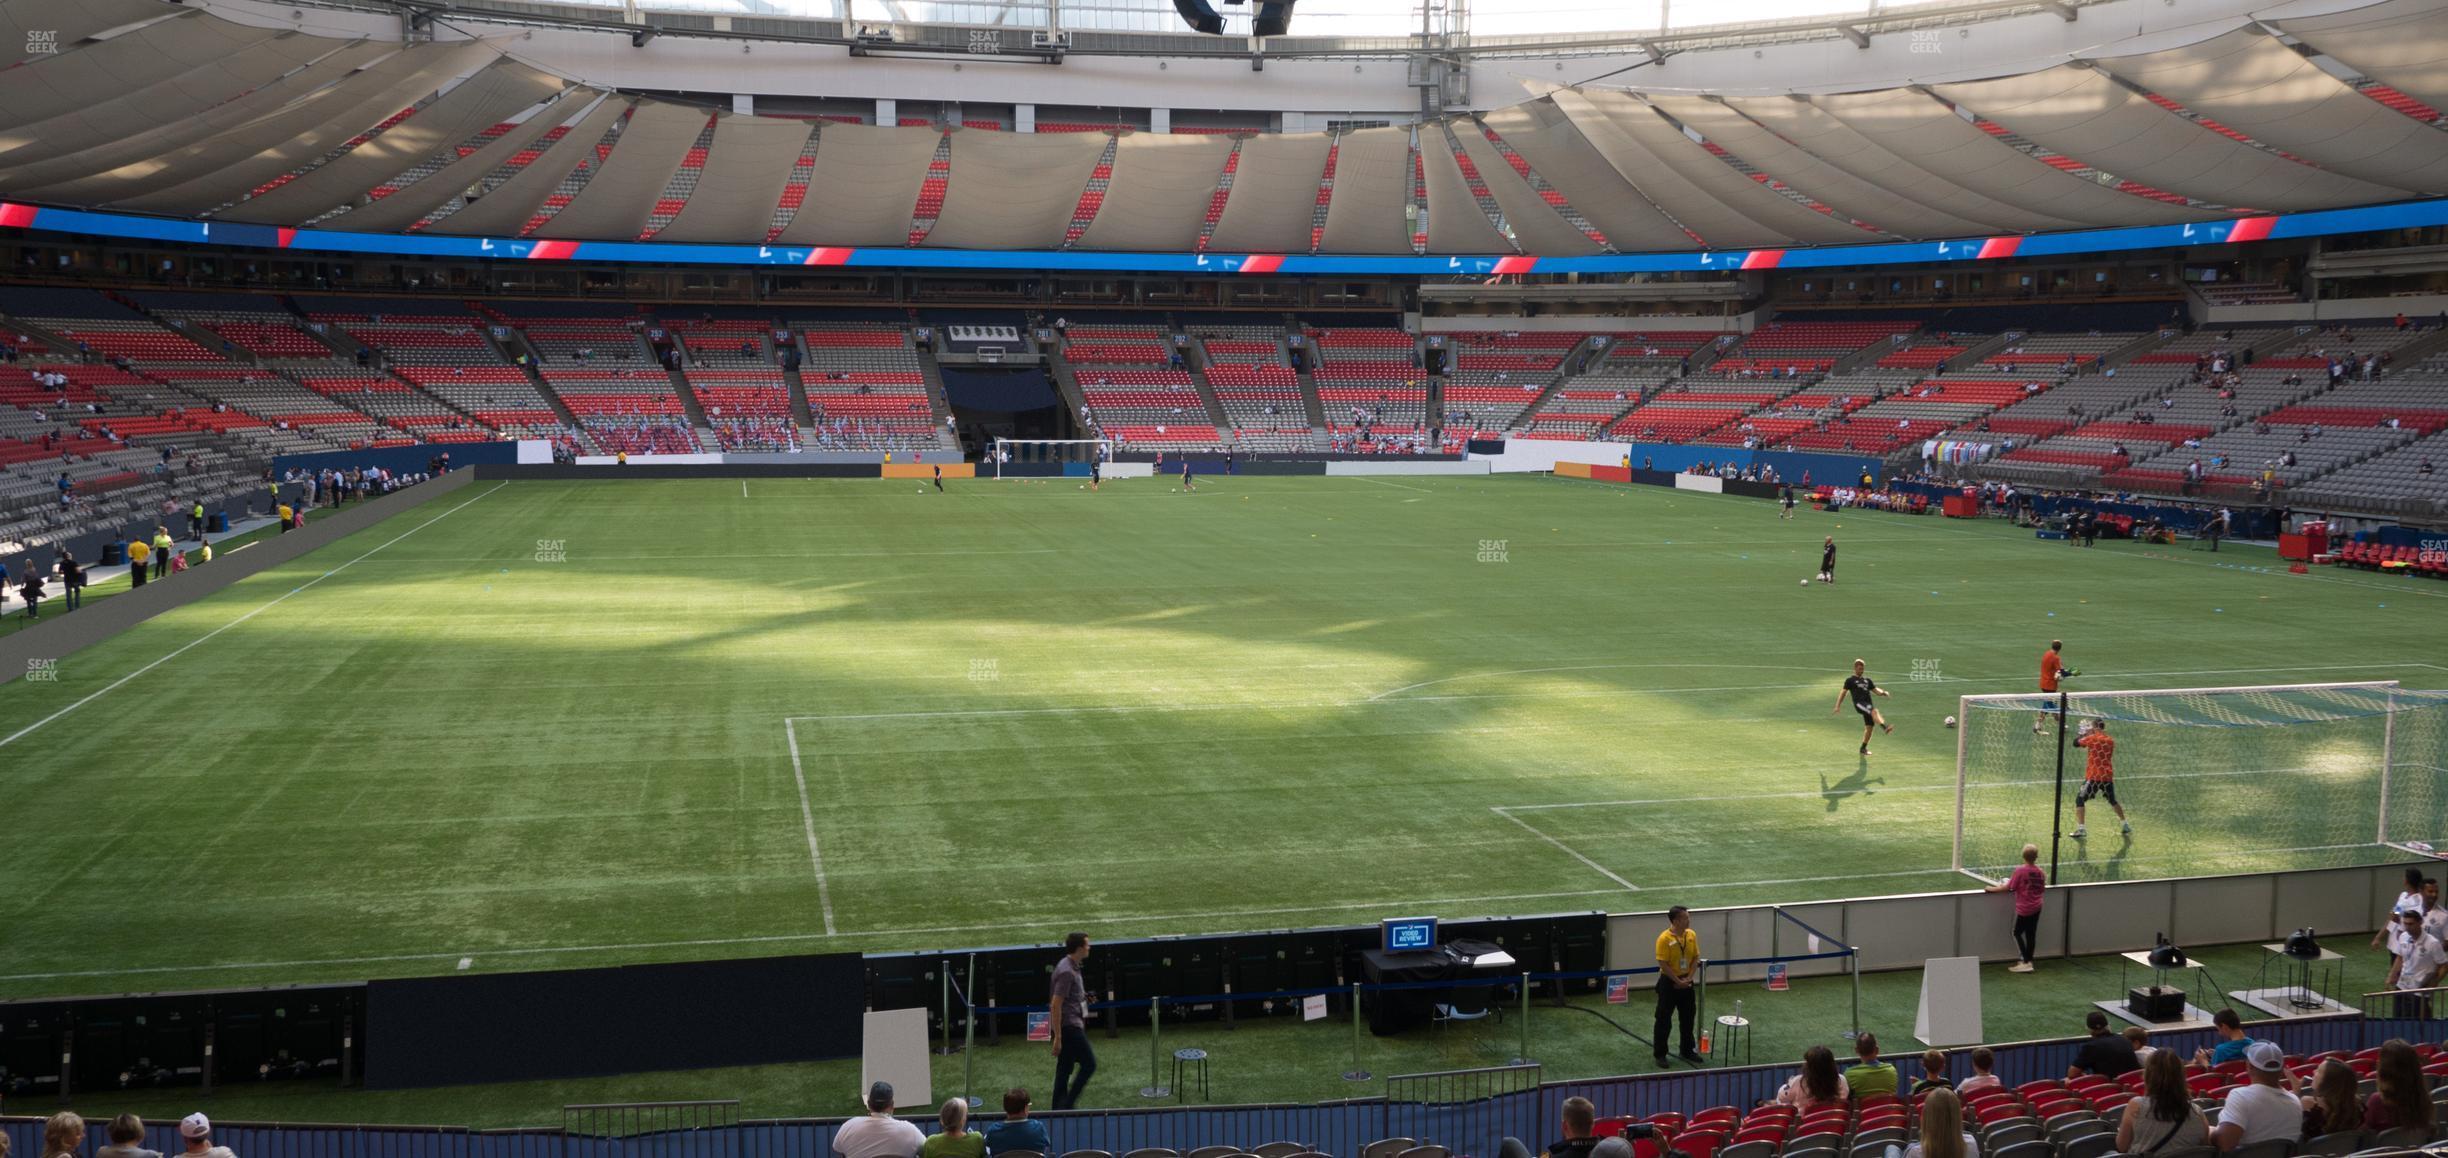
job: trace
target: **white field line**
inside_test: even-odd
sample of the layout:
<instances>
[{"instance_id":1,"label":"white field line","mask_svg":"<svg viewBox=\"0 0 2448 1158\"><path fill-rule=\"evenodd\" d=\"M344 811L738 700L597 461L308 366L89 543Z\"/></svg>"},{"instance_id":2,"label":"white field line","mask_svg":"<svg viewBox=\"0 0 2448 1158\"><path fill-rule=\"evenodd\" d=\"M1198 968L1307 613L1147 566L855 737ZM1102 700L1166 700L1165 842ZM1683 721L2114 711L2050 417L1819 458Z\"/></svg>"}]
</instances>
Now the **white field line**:
<instances>
[{"instance_id":1,"label":"white field line","mask_svg":"<svg viewBox=\"0 0 2448 1158\"><path fill-rule=\"evenodd\" d=\"M820 853L812 813L812 809L800 753L795 736L795 725L786 719L786 732L803 820L804 831L818 889L825 934L829 936L837 932L834 911L829 898L829 888Z\"/></svg>"},{"instance_id":2,"label":"white field line","mask_svg":"<svg viewBox=\"0 0 2448 1158\"><path fill-rule=\"evenodd\" d=\"M1562 841L1541 831L1527 822L1513 816L1502 807L1492 809L1496 814L1519 826L1527 832L1577 860L1582 864L1615 882L1627 891L1639 892L1639 887L1570 847Z\"/></svg>"},{"instance_id":3,"label":"white field line","mask_svg":"<svg viewBox=\"0 0 2448 1158\"><path fill-rule=\"evenodd\" d=\"M503 482L477 496L472 497L433 518L306 582L124 676L119 679L0 740L0 747L4 747L77 710L201 644L335 575L508 485Z\"/></svg>"},{"instance_id":4,"label":"white field line","mask_svg":"<svg viewBox=\"0 0 2448 1158\"><path fill-rule=\"evenodd\" d=\"M1373 477L1357 475L1341 476L1372 484L1426 494L1432 494L1436 492L1425 488L1396 483Z\"/></svg>"}]
</instances>

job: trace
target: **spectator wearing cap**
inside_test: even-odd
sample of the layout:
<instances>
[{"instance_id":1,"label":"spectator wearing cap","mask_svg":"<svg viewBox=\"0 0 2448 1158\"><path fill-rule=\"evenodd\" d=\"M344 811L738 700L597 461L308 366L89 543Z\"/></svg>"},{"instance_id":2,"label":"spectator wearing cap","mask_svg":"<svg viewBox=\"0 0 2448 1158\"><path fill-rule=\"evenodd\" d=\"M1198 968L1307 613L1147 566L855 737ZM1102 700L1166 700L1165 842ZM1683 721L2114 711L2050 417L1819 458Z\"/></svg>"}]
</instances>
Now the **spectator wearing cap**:
<instances>
[{"instance_id":1,"label":"spectator wearing cap","mask_svg":"<svg viewBox=\"0 0 2448 1158\"><path fill-rule=\"evenodd\" d=\"M2122 1036L2110 1032L2106 1014L2095 1008L2086 1015L2085 1021L2089 1036L2078 1048L2067 1074L2069 1080L2088 1074L2115 1079L2141 1068L2132 1043Z\"/></svg>"},{"instance_id":2,"label":"spectator wearing cap","mask_svg":"<svg viewBox=\"0 0 2448 1158\"><path fill-rule=\"evenodd\" d=\"M2275 1043L2254 1041L2244 1051L2250 1083L2231 1090L2225 1098L2210 1137L2217 1150L2230 1151L2266 1142L2299 1140L2303 1124L2303 1109L2300 1101L2280 1085L2284 1071L2283 1051Z\"/></svg>"},{"instance_id":3,"label":"spectator wearing cap","mask_svg":"<svg viewBox=\"0 0 2448 1158\"><path fill-rule=\"evenodd\" d=\"M999 1154L1012 1151L1046 1154L1052 1152L1050 1138L1043 1123L1029 1117L1033 1099L1024 1087L1011 1087L1003 1096L1005 1120L984 1132L988 1154Z\"/></svg>"},{"instance_id":4,"label":"spectator wearing cap","mask_svg":"<svg viewBox=\"0 0 2448 1158\"><path fill-rule=\"evenodd\" d=\"M208 1117L200 1111L184 1117L178 1127L185 1146L181 1158L237 1158L228 1147L215 1145L212 1139L212 1125Z\"/></svg>"},{"instance_id":5,"label":"spectator wearing cap","mask_svg":"<svg viewBox=\"0 0 2448 1158\"><path fill-rule=\"evenodd\" d=\"M848 1158L915 1158L926 1140L916 1126L894 1117L894 1090L889 1082L877 1081L871 1085L866 1102L869 1114L843 1123L834 1133L832 1152Z\"/></svg>"},{"instance_id":6,"label":"spectator wearing cap","mask_svg":"<svg viewBox=\"0 0 2448 1158\"><path fill-rule=\"evenodd\" d=\"M141 1118L131 1113L121 1113L111 1121L106 1131L110 1144L97 1150L96 1158L163 1158L158 1152L143 1148L139 1144L144 1139L145 1126Z\"/></svg>"},{"instance_id":7,"label":"spectator wearing cap","mask_svg":"<svg viewBox=\"0 0 2448 1158\"><path fill-rule=\"evenodd\" d=\"M920 1150L921 1158L984 1158L987 1146L982 1135L968 1129L968 1104L965 1098L954 1098L943 1103L939 1110L940 1132L925 1139Z\"/></svg>"}]
</instances>

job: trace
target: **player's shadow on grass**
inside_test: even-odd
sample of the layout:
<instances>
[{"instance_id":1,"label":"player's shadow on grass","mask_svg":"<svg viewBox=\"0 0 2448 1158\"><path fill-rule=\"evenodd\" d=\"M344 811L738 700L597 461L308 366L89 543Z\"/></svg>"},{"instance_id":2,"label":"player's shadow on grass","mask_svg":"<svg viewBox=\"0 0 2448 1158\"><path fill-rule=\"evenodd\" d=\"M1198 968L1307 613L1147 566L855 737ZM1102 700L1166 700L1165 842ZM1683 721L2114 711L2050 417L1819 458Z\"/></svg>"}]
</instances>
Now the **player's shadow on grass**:
<instances>
[{"instance_id":1,"label":"player's shadow on grass","mask_svg":"<svg viewBox=\"0 0 2448 1158\"><path fill-rule=\"evenodd\" d=\"M1831 784L1823 773L1820 777L1822 794L1826 801L1827 812L1836 812L1844 799L1854 795L1869 795L1871 785L1884 783L1883 777L1875 779L1869 776L1869 765L1866 758L1861 760L1852 774Z\"/></svg>"},{"instance_id":2,"label":"player's shadow on grass","mask_svg":"<svg viewBox=\"0 0 2448 1158\"><path fill-rule=\"evenodd\" d=\"M2122 833L2103 833L2081 840L2067 839L2063 843L2073 849L2072 859L2076 864L2093 865L2095 851L2106 853L2097 860L2111 875L2111 879L2122 879L2123 863L2131 853L2133 846L2133 835Z\"/></svg>"}]
</instances>

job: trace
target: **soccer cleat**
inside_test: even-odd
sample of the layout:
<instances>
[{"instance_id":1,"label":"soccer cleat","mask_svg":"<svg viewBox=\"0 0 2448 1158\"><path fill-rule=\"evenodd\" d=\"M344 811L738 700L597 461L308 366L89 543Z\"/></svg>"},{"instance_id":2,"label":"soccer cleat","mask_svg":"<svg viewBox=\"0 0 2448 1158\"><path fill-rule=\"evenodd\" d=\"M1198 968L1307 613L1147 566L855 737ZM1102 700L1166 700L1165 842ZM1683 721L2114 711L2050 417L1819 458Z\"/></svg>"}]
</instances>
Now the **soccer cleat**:
<instances>
[{"instance_id":1,"label":"soccer cleat","mask_svg":"<svg viewBox=\"0 0 2448 1158\"><path fill-rule=\"evenodd\" d=\"M2033 963L2027 962L2019 962L2008 967L2008 972L2017 973L2030 973L2034 971Z\"/></svg>"},{"instance_id":2,"label":"soccer cleat","mask_svg":"<svg viewBox=\"0 0 2448 1158\"><path fill-rule=\"evenodd\" d=\"M2134 831L2129 821L2121 822L2121 830L2122 834L2129 835Z\"/></svg>"},{"instance_id":3,"label":"soccer cleat","mask_svg":"<svg viewBox=\"0 0 2448 1158\"><path fill-rule=\"evenodd\" d=\"M2085 839L2087 836L2086 826L2079 826L2069 835L2075 839Z\"/></svg>"},{"instance_id":4,"label":"soccer cleat","mask_svg":"<svg viewBox=\"0 0 2448 1158\"><path fill-rule=\"evenodd\" d=\"M1866 744L1860 747L1859 752L1862 756L1867 756L1872 754Z\"/></svg>"}]
</instances>

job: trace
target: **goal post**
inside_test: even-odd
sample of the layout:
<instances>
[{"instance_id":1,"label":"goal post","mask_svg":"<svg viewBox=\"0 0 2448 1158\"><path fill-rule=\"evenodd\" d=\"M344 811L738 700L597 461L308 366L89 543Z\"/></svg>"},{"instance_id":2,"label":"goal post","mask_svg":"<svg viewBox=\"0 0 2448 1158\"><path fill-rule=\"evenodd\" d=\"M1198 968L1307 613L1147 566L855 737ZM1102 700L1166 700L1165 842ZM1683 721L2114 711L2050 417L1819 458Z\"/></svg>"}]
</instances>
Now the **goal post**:
<instances>
[{"instance_id":1,"label":"goal post","mask_svg":"<svg viewBox=\"0 0 2448 1158\"><path fill-rule=\"evenodd\" d=\"M2055 881L2130 879L2370 863L2396 852L2436 857L2448 848L2448 691L2406 689L2394 680L2369 682L1962 696L1959 703L1952 868L1987 884L2005 879L2026 843L2039 846ZM2096 727L2113 739L2114 804L2105 792L2082 802L2088 751L2076 741ZM2085 804L2087 829L2077 828L2077 803ZM2127 833L2116 809L2121 805L2133 828Z\"/></svg>"},{"instance_id":2,"label":"goal post","mask_svg":"<svg viewBox=\"0 0 2448 1158\"><path fill-rule=\"evenodd\" d=\"M1007 463L1019 464L1111 462L1114 442L1110 439L1032 439L995 437L988 455L993 478L1004 478L1003 466Z\"/></svg>"}]
</instances>

